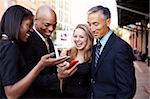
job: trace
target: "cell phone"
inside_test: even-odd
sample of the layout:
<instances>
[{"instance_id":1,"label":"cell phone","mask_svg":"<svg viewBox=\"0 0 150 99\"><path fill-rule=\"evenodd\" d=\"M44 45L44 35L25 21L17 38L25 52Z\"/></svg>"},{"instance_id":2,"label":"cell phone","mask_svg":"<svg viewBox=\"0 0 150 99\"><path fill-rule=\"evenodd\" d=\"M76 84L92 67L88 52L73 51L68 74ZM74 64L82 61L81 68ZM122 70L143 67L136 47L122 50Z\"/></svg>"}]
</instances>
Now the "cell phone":
<instances>
[{"instance_id":1,"label":"cell phone","mask_svg":"<svg viewBox=\"0 0 150 99\"><path fill-rule=\"evenodd\" d=\"M72 68L75 64L79 62L78 60L72 60L70 63L69 67L66 69L68 69Z\"/></svg>"}]
</instances>

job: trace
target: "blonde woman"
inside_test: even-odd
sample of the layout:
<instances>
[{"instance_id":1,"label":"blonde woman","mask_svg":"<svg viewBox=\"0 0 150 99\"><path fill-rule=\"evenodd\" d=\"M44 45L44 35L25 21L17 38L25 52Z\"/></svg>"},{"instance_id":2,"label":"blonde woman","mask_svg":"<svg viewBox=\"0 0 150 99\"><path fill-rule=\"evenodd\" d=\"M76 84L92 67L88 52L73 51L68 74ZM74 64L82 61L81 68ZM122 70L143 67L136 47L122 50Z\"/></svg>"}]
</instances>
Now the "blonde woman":
<instances>
[{"instance_id":1,"label":"blonde woman","mask_svg":"<svg viewBox=\"0 0 150 99\"><path fill-rule=\"evenodd\" d=\"M93 37L90 31L89 30L87 25L83 24L79 24L75 29L73 35L73 37L74 47L68 50L62 52L61 54L62 56L67 55L68 55L71 57L69 61L68 59L68 62L64 62L64 63L58 66L58 76L62 81L62 89L63 97L66 98L87 98L90 86L90 66L92 50L93 42ZM71 64L69 64L71 60L76 60L78 61L77 65L74 65L74 66L70 68L69 65ZM68 69L69 68L71 69Z\"/></svg>"}]
</instances>

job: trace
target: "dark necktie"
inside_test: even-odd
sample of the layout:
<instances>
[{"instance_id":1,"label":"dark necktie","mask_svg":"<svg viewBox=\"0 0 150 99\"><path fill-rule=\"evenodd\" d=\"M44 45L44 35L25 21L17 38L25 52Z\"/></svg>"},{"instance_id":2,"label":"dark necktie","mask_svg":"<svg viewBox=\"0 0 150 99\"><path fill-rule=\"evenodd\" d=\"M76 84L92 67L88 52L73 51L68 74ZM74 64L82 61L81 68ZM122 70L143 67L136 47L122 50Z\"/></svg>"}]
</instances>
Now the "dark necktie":
<instances>
[{"instance_id":1,"label":"dark necktie","mask_svg":"<svg viewBox=\"0 0 150 99\"><path fill-rule=\"evenodd\" d=\"M99 41L96 45L95 56L95 68L97 65L100 54L101 43Z\"/></svg>"},{"instance_id":2,"label":"dark necktie","mask_svg":"<svg viewBox=\"0 0 150 99\"><path fill-rule=\"evenodd\" d=\"M50 51L49 48L48 39L46 37L45 42L46 46L49 54Z\"/></svg>"}]
</instances>

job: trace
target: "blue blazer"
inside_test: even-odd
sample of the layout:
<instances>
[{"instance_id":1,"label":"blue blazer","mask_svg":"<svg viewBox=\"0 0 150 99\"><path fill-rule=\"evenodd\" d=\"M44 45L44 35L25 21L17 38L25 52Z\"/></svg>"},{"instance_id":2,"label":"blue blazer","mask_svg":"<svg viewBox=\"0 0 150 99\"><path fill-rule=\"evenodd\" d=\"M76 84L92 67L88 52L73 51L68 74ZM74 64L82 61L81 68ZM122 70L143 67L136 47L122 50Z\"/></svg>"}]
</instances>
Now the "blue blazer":
<instances>
[{"instance_id":1,"label":"blue blazer","mask_svg":"<svg viewBox=\"0 0 150 99\"><path fill-rule=\"evenodd\" d=\"M135 70L133 64L134 56L132 52L132 48L123 40L113 33L112 33L107 42L103 50L99 59L98 65L95 68L94 64L95 50L95 45L94 48L93 53L92 57L93 57L91 68L92 68L91 75L92 76L91 81L91 88L92 86L91 92L92 90L91 94L93 98L104 99L129 99L133 98L136 90L136 85Z\"/></svg>"}]
</instances>

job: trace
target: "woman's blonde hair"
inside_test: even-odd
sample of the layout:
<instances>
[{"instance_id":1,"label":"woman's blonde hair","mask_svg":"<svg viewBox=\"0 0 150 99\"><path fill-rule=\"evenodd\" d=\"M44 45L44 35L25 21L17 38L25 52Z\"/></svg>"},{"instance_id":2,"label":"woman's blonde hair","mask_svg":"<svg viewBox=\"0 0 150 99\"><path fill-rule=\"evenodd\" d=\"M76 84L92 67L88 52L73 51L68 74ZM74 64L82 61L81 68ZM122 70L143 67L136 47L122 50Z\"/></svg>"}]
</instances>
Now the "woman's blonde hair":
<instances>
[{"instance_id":1,"label":"woman's blonde hair","mask_svg":"<svg viewBox=\"0 0 150 99\"><path fill-rule=\"evenodd\" d=\"M87 38L87 43L84 49L85 53L84 51L84 57L83 55L84 59L84 62L91 62L92 49L94 38L89 29L87 25L85 24L78 24L74 30L74 31L79 28L83 30L86 34ZM76 47L72 47L74 48L71 48L69 52L71 53L67 53L71 56L71 59L74 59L77 55L78 51Z\"/></svg>"}]
</instances>

